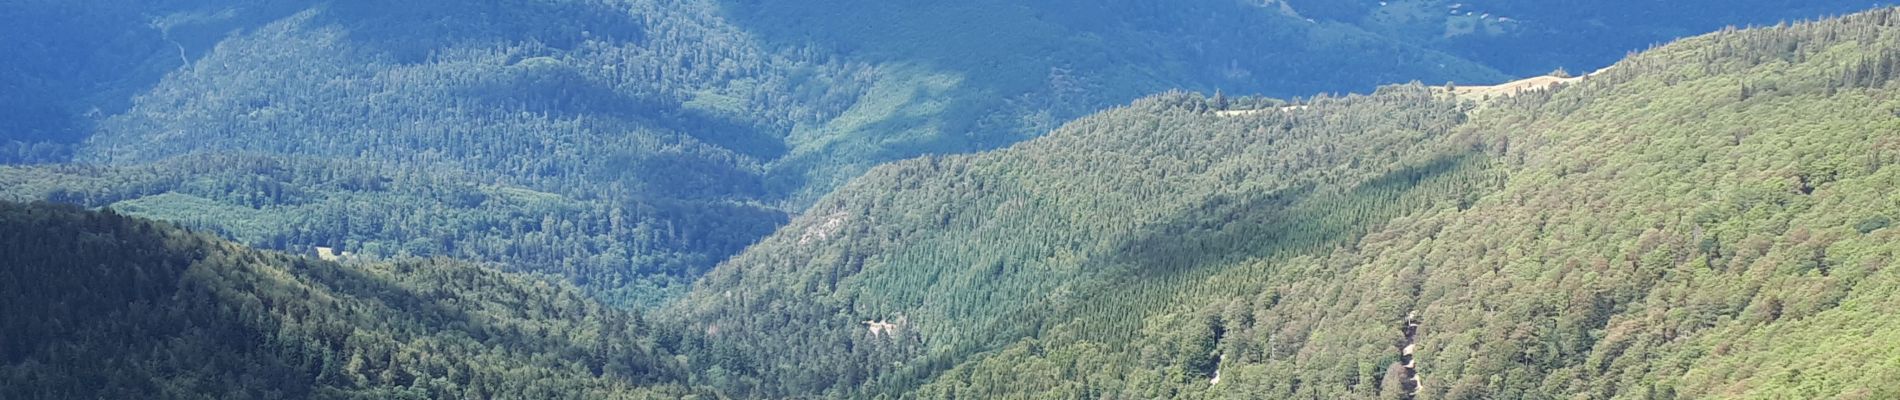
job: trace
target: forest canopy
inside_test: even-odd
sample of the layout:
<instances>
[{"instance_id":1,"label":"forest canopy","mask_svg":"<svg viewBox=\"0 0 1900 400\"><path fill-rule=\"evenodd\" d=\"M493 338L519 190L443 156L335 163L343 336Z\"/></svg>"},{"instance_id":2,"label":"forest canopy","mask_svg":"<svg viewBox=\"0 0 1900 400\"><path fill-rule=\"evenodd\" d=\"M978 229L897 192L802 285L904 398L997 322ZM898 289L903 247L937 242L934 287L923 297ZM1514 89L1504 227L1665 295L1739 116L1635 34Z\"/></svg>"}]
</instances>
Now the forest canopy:
<instances>
[{"instance_id":1,"label":"forest canopy","mask_svg":"<svg viewBox=\"0 0 1900 400\"><path fill-rule=\"evenodd\" d=\"M0 32L25 38L0 45L25 60L0 67L0 398L1330 398L1347 399L1900 398L1894 259L1900 188L1900 9L1710 33L1650 48L1599 69L1630 47L1712 29L1715 21L1759 21L1853 9L1853 1L1613 2L1587 7L1491 1L989 1L959 3L706 0L499 0L471 4L204 0L170 2L26 0L0 15ZM1491 86L1529 69L1560 72Z\"/></svg>"}]
</instances>

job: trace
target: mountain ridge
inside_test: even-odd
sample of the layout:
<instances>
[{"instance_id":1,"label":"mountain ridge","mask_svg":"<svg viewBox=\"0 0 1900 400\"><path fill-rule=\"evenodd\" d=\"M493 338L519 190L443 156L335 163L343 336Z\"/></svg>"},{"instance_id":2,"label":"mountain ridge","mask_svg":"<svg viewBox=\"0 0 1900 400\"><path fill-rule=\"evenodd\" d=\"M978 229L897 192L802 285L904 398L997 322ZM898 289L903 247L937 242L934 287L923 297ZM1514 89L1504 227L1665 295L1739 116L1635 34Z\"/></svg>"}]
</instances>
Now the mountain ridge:
<instances>
[{"instance_id":1,"label":"mountain ridge","mask_svg":"<svg viewBox=\"0 0 1900 400\"><path fill-rule=\"evenodd\" d=\"M1013 114L1031 105L1095 100L961 97L1014 91L1015 76L988 81L944 64L834 62L817 49L778 54L727 25L711 3L523 1L444 11L441 5L406 5L389 19L436 15L454 23L412 33L356 41L348 16L368 3L339 2L315 12L285 1L292 17L240 32L104 124L128 136L94 138L129 161L113 165L0 166L0 200L49 200L82 205L0 203L0 309L18 317L0 321L0 397L515 398L1639 398L1886 398L1900 396L1896 305L1900 168L1900 8L1883 8L1834 19L1714 32L1642 51L1591 77L1493 97L1420 82L1290 101L1170 90L1067 121L1049 133L989 151L939 155L923 149L997 145L943 126L1044 126L1063 112ZM600 4L657 6L639 34L535 23ZM799 169L883 159L897 160L836 176L838 188L798 203ZM1028 5L983 10L1060 33L1102 10L1059 15ZM1151 19L1103 19L1151 28L1229 5L1200 2ZM736 45L685 50L655 45L684 37L731 37ZM562 41L488 30L523 26L581 39ZM878 23L961 14L954 4ZM1089 68L1046 76L1086 88ZM293 71L323 71L328 80L279 81ZM364 97L335 116L303 112ZM675 72L732 78L645 81ZM280 69L246 70L242 61L270 60ZM273 87L292 90L220 92L215 87ZM339 58L304 63L299 56L335 52ZM652 70L608 68L616 57ZM494 10L539 10L516 21ZM328 262L318 247L352 254Z\"/></svg>"},{"instance_id":2,"label":"mountain ridge","mask_svg":"<svg viewBox=\"0 0 1900 400\"><path fill-rule=\"evenodd\" d=\"M126 102L86 113L66 140L18 144L27 162L62 161L32 155L59 154L99 168L58 165L9 167L4 199L82 201L145 216L188 219L196 227L234 234L247 244L297 252L320 246L379 256L446 256L501 263L516 271L557 273L617 304L650 305L672 297L705 270L771 230L825 192L879 163L922 155L980 151L1035 136L1075 116L1183 81L1202 87L1227 79L1187 61L1152 68L1113 56L1175 61L1226 57L1249 69L1277 68L1295 58L1334 68L1291 68L1253 86L1289 88L1319 74L1372 81L1340 70L1435 78L1497 75L1469 62L1445 71L1403 68L1306 48L1350 45L1409 59L1445 56L1362 34L1356 42L1296 43L1308 30L1236 5L1209 3L1191 9L1239 11L1203 27L1180 27L1189 13L1142 17L1143 25L1185 32L1128 31L1112 35L1127 48L1079 33L1119 29L1041 22L1028 7L925 6L958 26L922 24L886 35L850 30L821 43L755 33L773 26L743 26L726 16L738 5L718 1L590 0L488 2L473 6L422 3L393 6L354 0L317 4L288 0L244 4L204 0L103 10L51 2L26 4L36 11L75 13L109 28L69 34L77 41L116 40L110 26L157 33L123 40L151 51L112 59L138 66L185 64L159 74L135 68ZM895 55L853 54L819 47L866 40L890 47L888 39L918 32L943 33L926 52ZM1254 49L1188 51L1172 44L1225 26L1256 33ZM516 189L542 193L557 209L511 201ZM391 184L320 184L310 191L294 182L333 182L336 176ZM973 15L1002 15L989 30L969 30ZM1135 19L1127 9L1092 9L1107 19ZM1028 47L999 46L982 38L999 35ZM215 158L244 167L224 171L205 163ZM911 20L928 14L880 8ZM1016 57L1032 48L1049 58ZM531 234L550 240L515 241Z\"/></svg>"},{"instance_id":3,"label":"mountain ridge","mask_svg":"<svg viewBox=\"0 0 1900 400\"><path fill-rule=\"evenodd\" d=\"M443 259L337 263L249 249L169 224L61 205L0 203L0 277L0 304L11 317L0 323L0 378L7 382L0 394L10 398L156 397L161 398L448 398L452 397L675 398L691 392L676 383L678 371L669 355L644 338L653 331L640 315L600 305L571 286L501 273L487 267Z\"/></svg>"},{"instance_id":4,"label":"mountain ridge","mask_svg":"<svg viewBox=\"0 0 1900 400\"><path fill-rule=\"evenodd\" d=\"M1426 86L1393 87L1367 97L1325 98L1282 112L1219 118L1217 100L1176 93L1076 121L1057 133L994 153L903 162L877 169L704 278L670 318L704 333L705 348L737 347L752 360L695 363L693 368L755 371L759 378L726 384L765 397L804 394L853 397L897 390L921 397L1003 396L1058 393L1088 397L1295 397L1372 398L1399 394L1401 355L1428 381L1416 396L1437 398L1546 397L1568 392L1603 398L1751 393L1755 396L1881 395L1891 349L1851 335L1837 339L1879 348L1852 359L1812 358L1845 348L1827 341L1771 341L1772 337L1845 335L1849 320L1877 326L1893 248L1883 245L1893 198L1876 189L1894 185L1883 145L1857 148L1851 143L1884 143L1895 125L1887 58L1900 47L1892 8L1832 20L1716 33L1645 51L1590 79L1494 100L1482 113L1466 114L1477 105ZM1284 169L1237 143L1266 143L1302 155ZM1402 354L1400 329L1414 310L1418 319L1416 354ZM1275 131L1308 128L1331 141L1279 143ZM899 335L870 334L857 321L900 318ZM851 232L844 243L800 240L813 230ZM1250 167L1222 168L1219 155L1238 152ZM1192 193L1214 193L1202 205L1169 206ZM1726 373L1698 366L1703 357L1716 365L1755 365ZM1731 342L1767 347L1732 353ZM1369 157L1382 151L1407 155L1397 160ZM1316 174L1306 185L1283 174ZM1799 355L1770 362L1767 353Z\"/></svg>"}]
</instances>

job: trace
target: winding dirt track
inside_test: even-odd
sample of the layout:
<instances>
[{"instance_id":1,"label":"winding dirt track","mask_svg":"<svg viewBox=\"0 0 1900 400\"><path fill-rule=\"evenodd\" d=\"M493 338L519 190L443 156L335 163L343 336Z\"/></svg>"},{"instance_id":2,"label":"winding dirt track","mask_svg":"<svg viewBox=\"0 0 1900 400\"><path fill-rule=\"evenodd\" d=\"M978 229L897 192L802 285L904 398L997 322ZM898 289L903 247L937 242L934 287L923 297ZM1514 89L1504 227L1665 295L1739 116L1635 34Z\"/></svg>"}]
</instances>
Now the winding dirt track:
<instances>
[{"instance_id":1,"label":"winding dirt track","mask_svg":"<svg viewBox=\"0 0 1900 400\"><path fill-rule=\"evenodd\" d=\"M1452 94L1461 97L1481 99L1507 97L1533 91L1546 90L1560 84L1574 83L1609 70L1614 67L1608 67L1589 74L1575 77L1538 76L1495 85L1475 86L1452 85ZM1291 112L1307 109L1307 105L1291 105L1278 107L1254 109L1216 111L1215 114L1222 117L1237 117L1255 115L1272 111Z\"/></svg>"},{"instance_id":2,"label":"winding dirt track","mask_svg":"<svg viewBox=\"0 0 1900 400\"><path fill-rule=\"evenodd\" d=\"M1539 76L1501 84L1488 86L1454 86L1453 93L1460 96L1485 97L1491 97L1512 96L1530 91L1545 90L1559 84L1570 83L1582 80L1584 77L1576 77L1564 78L1553 76Z\"/></svg>"}]
</instances>

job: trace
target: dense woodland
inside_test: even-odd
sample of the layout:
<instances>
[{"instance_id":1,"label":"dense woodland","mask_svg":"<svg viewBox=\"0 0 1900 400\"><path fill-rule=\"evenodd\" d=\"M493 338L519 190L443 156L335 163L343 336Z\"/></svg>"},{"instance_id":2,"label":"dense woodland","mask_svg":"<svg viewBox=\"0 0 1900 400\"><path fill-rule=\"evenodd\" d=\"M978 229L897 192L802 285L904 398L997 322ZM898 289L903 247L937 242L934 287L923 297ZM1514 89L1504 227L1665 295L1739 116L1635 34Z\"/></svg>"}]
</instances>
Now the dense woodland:
<instances>
[{"instance_id":1,"label":"dense woodland","mask_svg":"<svg viewBox=\"0 0 1900 400\"><path fill-rule=\"evenodd\" d=\"M906 161L874 170L703 279L667 319L686 328L682 343L698 381L761 397L816 395L847 397L896 392L934 398L1052 397L1065 398L1685 398L1716 397L1885 398L1900 395L1892 336L1895 275L1887 268L1896 250L1889 225L1900 205L1892 193L1900 104L1892 95L1900 44L1900 14L1886 9L1839 20L1719 33L1644 52L1578 84L1506 98L1461 98L1431 86L1392 87L1370 96L1319 99L1223 117L1219 99L1172 93L1077 121L1050 135L997 153Z\"/></svg>"},{"instance_id":2,"label":"dense woodland","mask_svg":"<svg viewBox=\"0 0 1900 400\"><path fill-rule=\"evenodd\" d=\"M511 270L556 273L612 303L650 305L676 296L692 280L874 165L924 155L958 154L997 148L1038 136L1104 107L1173 88L1289 96L1370 88L1388 82L1489 82L1507 79L1493 66L1530 58L1452 51L1469 42L1414 35L1449 23L1445 1L1407 1L1375 10L1369 2L1112 2L761 2L737 0L513 0L476 3L270 0L108 1L89 3L30 0L11 3L0 17L0 34L24 38L0 46L21 61L0 65L0 163L47 165L3 170L0 199L65 201L187 223L256 246L299 253L321 246L372 256L444 256L501 263ZM1805 7L1768 7L1727 21L1751 21L1848 9L1843 1ZM1565 18L1533 18L1529 28L1497 32L1493 40L1536 40ZM1661 40L1673 35L1632 29L1617 36ZM1532 15L1545 10L1518 6L1510 11ZM1628 43L1600 48L1619 55ZM1633 11L1665 7L1635 2Z\"/></svg>"},{"instance_id":3,"label":"dense woodland","mask_svg":"<svg viewBox=\"0 0 1900 400\"><path fill-rule=\"evenodd\" d=\"M154 22L154 29L236 24L236 32L201 48L178 46L189 58L116 113L102 113L73 152L81 164L9 169L6 199L76 201L87 206L115 205L137 215L182 219L192 226L232 233L244 243L302 253L320 245L372 256L420 255L504 262L514 270L558 273L616 303L650 302L783 222L787 213L766 183L765 163L787 151L779 136L791 126L836 114L853 102L870 73L862 64L816 62L793 51L767 51L699 6L623 2L524 2L461 7L452 4L333 2L318 6L293 2L187 7Z\"/></svg>"},{"instance_id":4,"label":"dense woodland","mask_svg":"<svg viewBox=\"0 0 1900 400\"><path fill-rule=\"evenodd\" d=\"M99 10L57 2L23 2L21 15L47 19L10 28L29 34L73 37L31 49L29 60L86 62L100 70L68 70L32 63L7 67L39 96L16 100L45 109L34 118L7 118L21 127L0 127L2 161L61 164L4 169L0 198L18 201L53 200L184 222L256 246L305 254L318 246L369 256L444 256L501 263L512 270L555 273L616 304L652 304L680 292L691 280L782 224L825 192L878 163L925 154L966 152L998 147L1045 132L1078 115L1178 84L1285 93L1319 91L1318 81L1359 88L1391 80L1500 80L1503 76L1470 62L1366 35L1322 50L1290 45L1243 46L1239 43L1290 43L1313 32L1270 10L1238 4L1206 5L1141 21L1149 27L1180 26L1210 12L1233 17L1195 26L1195 32L1253 32L1257 37L1225 36L1226 50L1183 52L1183 36L1145 30L1114 33L1114 42L1066 43L1076 29L1047 29L1019 14L998 27L1027 43L1074 47L1044 59L1018 56L1033 49L1009 47L973 54L964 51L994 44L987 37L958 37L946 46L900 56L852 52L848 42L895 36L860 32L819 41L766 40L725 18L727 5L712 1L495 1L476 6L423 2L399 5L362 1L224 3L206 0L171 4L118 4ZM1237 81L1209 68L1169 68L1160 81L1138 65L1226 65L1228 57L1246 61L1233 67L1279 71ZM1397 68L1347 53L1376 54L1454 68ZM130 88L103 89L51 83L111 79ZM111 56L74 51L101 43L136 49ZM91 25L117 26L133 34L59 31ZM1110 50L1152 58L1139 63L1095 57ZM977 8L953 8L938 16L969 22ZM1100 17L1133 18L1153 10L1117 10ZM759 31L779 32L769 21L757 21ZM77 98L74 103L44 102L42 98ZM919 26L924 35L946 28ZM1143 43L1142 51L1114 43Z\"/></svg>"},{"instance_id":5,"label":"dense woodland","mask_svg":"<svg viewBox=\"0 0 1900 400\"><path fill-rule=\"evenodd\" d=\"M135 167L66 166L27 168L0 167L0 199L41 199L79 204L109 205L119 212L174 221L255 246L313 255L317 246L363 256L441 256L498 262L506 270L561 275L614 303L649 306L675 294L724 254L734 253L787 220L784 212L756 205L731 202L702 204L679 200L641 201L617 197L576 198L504 184L477 184L478 178L421 172L376 164L305 157L291 158L250 155L203 155L177 158ZM699 253L677 251L681 248L704 249Z\"/></svg>"},{"instance_id":6,"label":"dense woodland","mask_svg":"<svg viewBox=\"0 0 1900 400\"><path fill-rule=\"evenodd\" d=\"M249 249L172 225L61 205L0 203L0 302L8 317L0 321L0 397L12 399L53 398L266 398L290 399L495 398L677 398L690 392L673 383L683 371L649 338L653 328L640 314L605 306L569 286L448 259L342 264Z\"/></svg>"},{"instance_id":7,"label":"dense woodland","mask_svg":"<svg viewBox=\"0 0 1900 400\"><path fill-rule=\"evenodd\" d=\"M0 398L1340 398L1347 399L1616 398L1900 398L1894 258L1900 182L1900 11L1886 9L1816 22L1722 31L1647 50L1579 81L1512 96L1461 95L1452 81L1503 77L1460 45L1527 38L1502 27L1489 38L1404 41L1457 19L1403 19L1358 2L1190 3L1158 9L1145 1L1084 10L1069 2L861 5L831 16L858 24L819 25L828 9L801 2L581 0L494 1L478 5L196 1L81 12L38 0L19 5L41 20L141 24L159 35L76 36L66 41L147 51L88 54L98 69L62 70L30 63L0 66L6 85L74 98L5 109L5 143L0 188ZM1285 101L1233 93L1311 93L1398 79L1426 82ZM102 90L41 77L121 74L135 89ZM1168 91L1077 119L1076 115L1173 86L1206 91ZM1478 1L1469 5L1532 15L1570 15ZM29 54L74 57L51 43ZM1440 1L1394 1L1439 13ZM316 247L349 253L324 262Z\"/></svg>"}]
</instances>

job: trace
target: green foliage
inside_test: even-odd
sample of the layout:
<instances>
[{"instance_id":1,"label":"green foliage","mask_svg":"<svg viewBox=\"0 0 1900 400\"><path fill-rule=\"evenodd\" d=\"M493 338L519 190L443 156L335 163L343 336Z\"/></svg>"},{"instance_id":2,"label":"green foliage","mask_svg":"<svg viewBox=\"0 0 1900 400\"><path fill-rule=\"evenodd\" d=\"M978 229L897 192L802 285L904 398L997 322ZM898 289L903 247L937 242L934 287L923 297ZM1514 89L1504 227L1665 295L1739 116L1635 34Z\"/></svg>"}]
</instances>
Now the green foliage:
<instances>
[{"instance_id":1,"label":"green foliage","mask_svg":"<svg viewBox=\"0 0 1900 400\"><path fill-rule=\"evenodd\" d=\"M1286 93L1371 85L1423 73L1436 79L1499 77L1480 66L1363 35L1317 45L1303 44L1316 30L1268 10L1237 4L1155 9L1117 8L1094 17L1126 19L1149 28L1182 27L1185 32L1122 31L1072 15L1047 30L1033 16L1056 15L1053 3L1031 11L998 4L942 6L917 15L886 8L828 5L820 10L880 13L994 23L994 30L973 30L947 25L901 25L889 30L833 30L891 18L827 18L825 38L807 38L772 20L727 21L715 1L662 2L639 0L490 1L475 5L342 1L316 5L277 1L243 5L206 1L133 7L152 18L103 12L78 17L105 30L157 30L134 44L165 57L124 60L141 71L139 87L98 92L129 99L88 114L76 144L0 143L25 161L49 161L66 157L104 167L7 169L5 198L114 206L134 215L180 220L254 245L302 253L319 245L367 255L447 256L504 263L515 270L557 273L615 302L649 304L671 296L681 285L784 223L785 217L874 165L919 155L981 151L1039 135L1076 116L1179 84ZM895 38L942 45L911 52L850 52L858 44L889 50ZM522 204L496 191L544 192L557 201ZM1401 69L1346 54L1389 54L1406 63ZM361 188L332 180L338 176L389 181ZM35 24L17 28L49 35L65 28ZM1186 51L1197 37L1219 41L1203 51ZM998 37L1019 44L1043 42L1035 48L999 46ZM33 12L57 13L58 5L34 3ZM108 70L72 80L107 80ZM1139 59L1102 58L1104 51ZM1044 49L1049 57L1021 57Z\"/></svg>"},{"instance_id":2,"label":"green foliage","mask_svg":"<svg viewBox=\"0 0 1900 400\"><path fill-rule=\"evenodd\" d=\"M171 225L67 206L0 203L0 304L7 316L0 323L0 398L678 398L686 394L673 358L651 341L652 328L641 315L604 306L566 285L443 259L333 263L244 248Z\"/></svg>"},{"instance_id":3,"label":"green foliage","mask_svg":"<svg viewBox=\"0 0 1900 400\"><path fill-rule=\"evenodd\" d=\"M0 203L0 397L447 398L915 397L920 398L1888 398L1900 396L1895 306L1900 280L1888 267L1895 253L1900 117L1900 11L1882 10L1831 21L1725 32L1658 48L1576 82L1501 98L1474 99L1416 84L1290 102L1170 92L1070 122L1048 135L989 153L883 161L1009 145L1095 107L1172 85L1274 92L1330 83L1392 80L1353 68L1367 54L1396 54L1405 67L1453 62L1425 75L1496 76L1492 71L1347 25L1311 22L1249 3L1197 2L845 4L729 3L578 0L387 4L346 0L315 7L269 1L246 14L173 13L151 21L164 40L179 26L242 26L211 46L177 46L186 62L124 108L106 113L75 157L104 164L0 168L0 199L70 202L112 211ZM318 246L351 252L338 263L246 249L185 228L299 253ZM655 321L598 303L654 304L721 261ZM59 157L70 148L15 141L6 148L31 160ZM466 262L409 257L444 256L499 263L522 276ZM739 29L721 16L737 15L770 40ZM177 220L178 226L124 217L117 212ZM781 42L810 37L831 48Z\"/></svg>"},{"instance_id":4,"label":"green foliage","mask_svg":"<svg viewBox=\"0 0 1900 400\"><path fill-rule=\"evenodd\" d=\"M1855 225L1856 230L1862 234L1867 234L1877 230L1883 229L1891 225L1892 220L1884 215L1882 216L1876 216L1865 219Z\"/></svg>"},{"instance_id":5,"label":"green foliage","mask_svg":"<svg viewBox=\"0 0 1900 400\"><path fill-rule=\"evenodd\" d=\"M1314 100L1295 112L1270 111L1247 117L1217 116L1209 99L1177 92L1077 121L1049 136L992 155L918 159L880 168L828 198L786 228L703 279L684 316L690 348L739 347L744 370L695 356L695 368L750 371L761 376L759 384L731 389L767 397L815 393L847 395L856 390L904 390L970 356L1054 331L1090 337L1119 351L1124 342L1110 333L1140 330L1142 318L1162 311L1175 292L1235 261L1252 257L1289 257L1333 247L1388 219L1422 209L1457 208L1468 192L1495 186L1499 179L1485 171L1493 164L1450 131L1465 119L1449 98L1417 86L1389 89L1375 96ZM1156 361L1179 366L1182 376L1206 376L1212 353L1185 343ZM906 320L894 334L867 334L865 322ZM904 365L887 373L864 366ZM1102 372L1146 366L1131 362Z\"/></svg>"},{"instance_id":6,"label":"green foliage","mask_svg":"<svg viewBox=\"0 0 1900 400\"><path fill-rule=\"evenodd\" d=\"M1900 11L1881 10L1836 20L1716 34L1657 48L1576 83L1469 105L1442 90L1395 86L1372 96L1317 99L1254 111L1221 113L1204 97L1170 93L1079 120L1048 136L993 153L918 159L880 167L818 203L809 213L709 274L667 314L692 371L721 371L722 380L702 382L754 397L907 395L923 398L1519 398L1892 398L1900 353L1880 327L1893 326L1895 232L1880 223L1900 207L1893 132L1900 132L1888 61L1900 52ZM1414 390L1392 366L1412 361L1423 383Z\"/></svg>"},{"instance_id":7,"label":"green foliage","mask_svg":"<svg viewBox=\"0 0 1900 400\"><path fill-rule=\"evenodd\" d=\"M1419 80L1497 81L1506 77L1486 66L1399 41L1382 38L1349 25L1316 23L1249 2L1210 1L1154 2L1149 1L985 0L951 2L846 0L733 1L721 2L737 24L776 42L806 44L881 65L879 80L853 111L830 124L794 131L793 152L775 167L776 173L804 177L812 186L796 193L796 204L806 205L877 164L928 154L954 154L996 148L1045 134L1067 121L1108 107L1167 90L1227 91L1285 96L1372 89L1381 84Z\"/></svg>"},{"instance_id":8,"label":"green foliage","mask_svg":"<svg viewBox=\"0 0 1900 400\"><path fill-rule=\"evenodd\" d=\"M768 185L768 163L788 151L783 137L795 125L818 123L852 105L873 76L866 65L821 60L792 47L766 48L713 13L709 2L589 1L495 1L472 5L432 2L395 5L369 1L245 3L206 1L150 6L154 29L183 34L197 26L227 26L208 42L163 46L172 63L185 56L187 64L155 76L129 104L96 112L75 157L88 165L5 169L0 199L70 201L90 207L115 206L135 215L180 220L254 245L301 253L320 245L369 256L444 256L505 263L515 270L559 274L616 303L650 304L669 297L695 276L787 220L778 192L801 183ZM64 154L66 147L0 143L25 154ZM34 24L47 36L61 32Z\"/></svg>"},{"instance_id":9,"label":"green foliage","mask_svg":"<svg viewBox=\"0 0 1900 400\"><path fill-rule=\"evenodd\" d=\"M478 184L479 178L377 163L251 155L247 156L191 156L138 166L0 168L0 200L49 200L110 207L130 215L163 219L218 233L245 244L309 255L314 247L326 247L367 257L442 256L498 262L511 271L547 273L566 277L604 299L620 304L653 305L673 295L717 260L736 252L785 221L785 213L755 204L731 202L706 203L633 197L612 188L565 195L505 184Z\"/></svg>"}]
</instances>

